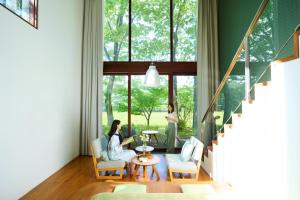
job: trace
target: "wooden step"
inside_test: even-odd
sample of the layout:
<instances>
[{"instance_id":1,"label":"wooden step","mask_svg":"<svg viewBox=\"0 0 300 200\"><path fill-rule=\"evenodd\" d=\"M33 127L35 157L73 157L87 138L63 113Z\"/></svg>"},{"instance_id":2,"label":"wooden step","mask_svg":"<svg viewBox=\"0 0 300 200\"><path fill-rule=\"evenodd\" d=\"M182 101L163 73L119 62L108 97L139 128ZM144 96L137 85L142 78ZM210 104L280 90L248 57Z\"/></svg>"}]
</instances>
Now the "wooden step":
<instances>
[{"instance_id":1,"label":"wooden step","mask_svg":"<svg viewBox=\"0 0 300 200\"><path fill-rule=\"evenodd\" d=\"M266 81L266 82L257 83L256 82L255 87L270 86L271 86L272 82L270 81Z\"/></svg>"},{"instance_id":2,"label":"wooden step","mask_svg":"<svg viewBox=\"0 0 300 200\"><path fill-rule=\"evenodd\" d=\"M212 140L212 144L218 145L218 140Z\"/></svg>"},{"instance_id":3,"label":"wooden step","mask_svg":"<svg viewBox=\"0 0 300 200\"><path fill-rule=\"evenodd\" d=\"M232 128L232 124L224 124L224 128L230 128L231 129Z\"/></svg>"}]
</instances>

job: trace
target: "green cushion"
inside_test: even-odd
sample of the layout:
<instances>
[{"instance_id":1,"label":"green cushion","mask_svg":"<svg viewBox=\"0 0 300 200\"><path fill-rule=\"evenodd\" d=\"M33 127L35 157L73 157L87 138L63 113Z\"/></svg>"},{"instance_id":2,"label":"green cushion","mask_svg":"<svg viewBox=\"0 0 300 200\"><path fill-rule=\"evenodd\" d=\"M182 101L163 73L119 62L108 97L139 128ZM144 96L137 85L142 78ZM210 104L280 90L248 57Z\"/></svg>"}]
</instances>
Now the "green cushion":
<instances>
[{"instance_id":1,"label":"green cushion","mask_svg":"<svg viewBox=\"0 0 300 200\"><path fill-rule=\"evenodd\" d=\"M146 185L140 184L122 184L115 186L114 193L146 193Z\"/></svg>"},{"instance_id":2,"label":"green cushion","mask_svg":"<svg viewBox=\"0 0 300 200\"><path fill-rule=\"evenodd\" d=\"M213 196L201 196L193 194L179 193L144 193L146 194L138 193L101 193L94 195L91 200L210 200L214 200L218 199L219 200L224 200L221 198L217 198ZM233 198L228 198L231 199Z\"/></svg>"},{"instance_id":3,"label":"green cushion","mask_svg":"<svg viewBox=\"0 0 300 200\"><path fill-rule=\"evenodd\" d=\"M214 191L213 187L209 184L182 184L181 187L183 193L189 193L189 194L193 193L202 194L200 195L210 194L214 193Z\"/></svg>"}]
</instances>

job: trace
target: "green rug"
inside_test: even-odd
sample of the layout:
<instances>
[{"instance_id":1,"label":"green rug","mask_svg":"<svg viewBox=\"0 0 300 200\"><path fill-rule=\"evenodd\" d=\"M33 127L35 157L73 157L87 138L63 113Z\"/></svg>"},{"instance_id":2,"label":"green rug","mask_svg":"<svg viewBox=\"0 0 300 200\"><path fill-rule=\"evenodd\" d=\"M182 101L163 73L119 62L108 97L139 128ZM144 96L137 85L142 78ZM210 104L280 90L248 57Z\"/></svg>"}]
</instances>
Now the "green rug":
<instances>
[{"instance_id":1,"label":"green rug","mask_svg":"<svg viewBox=\"0 0 300 200\"><path fill-rule=\"evenodd\" d=\"M210 184L182 184L181 187L183 193L194 194L196 194L194 193L204 195L209 194L213 194L215 192L213 188Z\"/></svg>"},{"instance_id":2,"label":"green rug","mask_svg":"<svg viewBox=\"0 0 300 200\"><path fill-rule=\"evenodd\" d=\"M147 186L146 185L138 184L119 184L121 185L116 185L114 191L114 193L146 193Z\"/></svg>"}]
</instances>

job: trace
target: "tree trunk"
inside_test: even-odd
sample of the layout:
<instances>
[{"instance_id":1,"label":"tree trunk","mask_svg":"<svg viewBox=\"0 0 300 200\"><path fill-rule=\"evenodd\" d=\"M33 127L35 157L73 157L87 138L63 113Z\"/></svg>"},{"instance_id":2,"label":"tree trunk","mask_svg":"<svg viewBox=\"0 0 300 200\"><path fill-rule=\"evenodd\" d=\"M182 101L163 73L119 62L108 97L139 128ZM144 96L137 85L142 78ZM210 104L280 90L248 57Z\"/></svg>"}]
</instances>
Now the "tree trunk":
<instances>
[{"instance_id":1,"label":"tree trunk","mask_svg":"<svg viewBox=\"0 0 300 200\"><path fill-rule=\"evenodd\" d=\"M109 79L108 86L107 84L106 96L105 103L107 114L107 126L110 127L114 119L112 105L112 93L114 84L115 76L110 76Z\"/></svg>"},{"instance_id":2,"label":"tree trunk","mask_svg":"<svg viewBox=\"0 0 300 200\"><path fill-rule=\"evenodd\" d=\"M178 14L177 15L177 24L172 26L176 28L175 29L171 31L173 31L173 39L174 37L173 46L173 60L175 63L176 59L176 55L178 44L178 34L179 24L181 20L182 15L181 15L182 10L182 6L185 4L185 0L184 0L182 4L180 5ZM178 108L177 93L177 78L175 75L173 78L173 91L169 91L172 92L173 92L173 101L175 109L179 118L180 121L179 106ZM172 10L173 8L173 12L174 12L176 4L174 4Z\"/></svg>"},{"instance_id":3,"label":"tree trunk","mask_svg":"<svg viewBox=\"0 0 300 200\"><path fill-rule=\"evenodd\" d=\"M148 118L147 121L147 128L149 129L150 122L150 118Z\"/></svg>"},{"instance_id":4,"label":"tree trunk","mask_svg":"<svg viewBox=\"0 0 300 200\"><path fill-rule=\"evenodd\" d=\"M195 110L196 112L198 108L197 107L197 101L198 103L197 94L197 80L195 76L194 81L194 96L193 94L194 98L194 112ZM197 129L197 114L196 116L195 111L193 114L193 122L192 124L193 130ZM195 130L198 132L201 130ZM199 122L200 124L199 125L202 123L200 122Z\"/></svg>"},{"instance_id":5,"label":"tree trunk","mask_svg":"<svg viewBox=\"0 0 300 200\"><path fill-rule=\"evenodd\" d=\"M112 102L112 95L115 78L115 76L110 76L109 81L107 86L105 103L107 114L107 126L110 127L114 119L113 113ZM119 59L120 44L118 42L114 42L114 47L113 54L114 55L110 56L107 51L104 52L106 53L108 58L113 58L113 61L118 61ZM119 15L116 23L116 29L117 29L122 26L123 22L123 17L120 13ZM106 50L106 48L104 49Z\"/></svg>"}]
</instances>

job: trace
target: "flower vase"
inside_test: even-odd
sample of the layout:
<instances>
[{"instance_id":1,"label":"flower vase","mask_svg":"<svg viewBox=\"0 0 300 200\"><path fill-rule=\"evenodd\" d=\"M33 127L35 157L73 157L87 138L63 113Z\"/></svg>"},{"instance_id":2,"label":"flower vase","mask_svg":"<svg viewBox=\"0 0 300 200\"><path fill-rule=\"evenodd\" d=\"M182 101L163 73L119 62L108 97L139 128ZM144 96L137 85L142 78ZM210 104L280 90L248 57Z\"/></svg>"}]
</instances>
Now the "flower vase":
<instances>
[{"instance_id":1,"label":"flower vase","mask_svg":"<svg viewBox=\"0 0 300 200\"><path fill-rule=\"evenodd\" d=\"M146 154L146 150L147 144L144 140L143 143L143 154L145 157Z\"/></svg>"}]
</instances>

